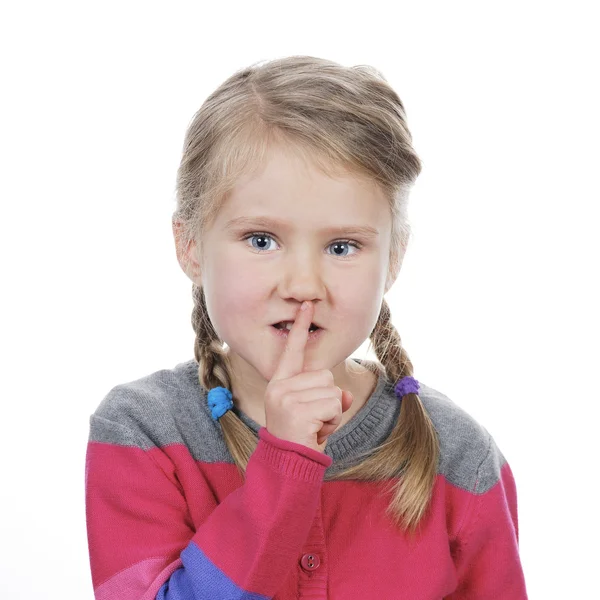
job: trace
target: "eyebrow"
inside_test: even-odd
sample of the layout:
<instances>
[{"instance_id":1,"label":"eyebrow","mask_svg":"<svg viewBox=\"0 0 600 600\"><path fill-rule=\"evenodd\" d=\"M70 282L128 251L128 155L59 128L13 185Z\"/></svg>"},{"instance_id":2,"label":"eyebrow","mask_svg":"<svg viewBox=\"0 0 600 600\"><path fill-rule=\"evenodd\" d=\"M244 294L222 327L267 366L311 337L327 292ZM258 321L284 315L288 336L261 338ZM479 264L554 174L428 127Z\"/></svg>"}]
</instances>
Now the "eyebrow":
<instances>
[{"instance_id":1,"label":"eyebrow","mask_svg":"<svg viewBox=\"0 0 600 600\"><path fill-rule=\"evenodd\" d=\"M231 229L243 226L254 226L287 230L292 229L292 225L282 221L268 217L263 216L243 217L244 216L230 219L225 225L225 229ZM361 225L344 225L342 226L323 228L318 231L328 234L337 235L346 233L362 235L369 238L374 238L379 236L379 231L373 227Z\"/></svg>"}]
</instances>

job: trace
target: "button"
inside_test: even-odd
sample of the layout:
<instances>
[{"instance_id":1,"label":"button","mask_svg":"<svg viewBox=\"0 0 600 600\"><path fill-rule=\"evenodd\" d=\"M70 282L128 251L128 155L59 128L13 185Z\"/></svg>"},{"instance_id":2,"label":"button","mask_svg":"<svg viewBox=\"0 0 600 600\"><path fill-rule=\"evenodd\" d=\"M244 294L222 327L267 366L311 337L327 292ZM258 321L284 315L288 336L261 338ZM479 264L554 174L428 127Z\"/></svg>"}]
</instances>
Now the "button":
<instances>
[{"instance_id":1,"label":"button","mask_svg":"<svg viewBox=\"0 0 600 600\"><path fill-rule=\"evenodd\" d=\"M305 570L309 571L313 571L317 569L320 565L320 557L316 554L304 554L301 559L301 565Z\"/></svg>"}]
</instances>

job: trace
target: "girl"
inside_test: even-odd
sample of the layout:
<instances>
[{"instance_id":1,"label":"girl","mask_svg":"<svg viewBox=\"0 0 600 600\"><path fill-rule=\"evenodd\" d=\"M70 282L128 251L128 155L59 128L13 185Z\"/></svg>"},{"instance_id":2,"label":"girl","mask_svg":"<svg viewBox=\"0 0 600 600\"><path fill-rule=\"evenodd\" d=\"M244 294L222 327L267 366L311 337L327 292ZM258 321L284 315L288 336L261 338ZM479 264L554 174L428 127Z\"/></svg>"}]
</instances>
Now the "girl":
<instances>
[{"instance_id":1,"label":"girl","mask_svg":"<svg viewBox=\"0 0 600 600\"><path fill-rule=\"evenodd\" d=\"M488 431L447 397L413 378L413 366L393 324L384 296L398 276L410 234L407 213L407 196L422 167L413 148L402 101L379 72L364 66L348 68L326 60L302 56L282 59L236 72L206 99L187 131L177 179L177 206L172 219L178 262L193 284L194 359L112 388L91 417L86 462L86 515L92 579L97 600L333 599L338 600L436 599L519 600L527 597L518 548L517 494L511 469ZM348 358L369 337L378 361Z\"/></svg>"}]
</instances>

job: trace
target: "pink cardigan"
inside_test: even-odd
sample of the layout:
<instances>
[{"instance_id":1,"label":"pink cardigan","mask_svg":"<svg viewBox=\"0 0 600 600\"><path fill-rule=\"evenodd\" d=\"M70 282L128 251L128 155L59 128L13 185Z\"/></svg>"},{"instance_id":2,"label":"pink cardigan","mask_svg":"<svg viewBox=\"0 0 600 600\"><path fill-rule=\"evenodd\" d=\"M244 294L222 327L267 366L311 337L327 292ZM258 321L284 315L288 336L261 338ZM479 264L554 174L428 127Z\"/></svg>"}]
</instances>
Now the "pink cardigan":
<instances>
[{"instance_id":1,"label":"pink cardigan","mask_svg":"<svg viewBox=\"0 0 600 600\"><path fill-rule=\"evenodd\" d=\"M329 437L326 454L277 438L236 408L235 413L258 434L259 442L249 461L244 482L226 447L219 423L212 419L204 390L198 383L196 362L192 360L111 389L91 417L85 476L86 516L92 578L96 600L332 599L337 600L519 600L528 598L518 548L517 494L512 471L488 431L441 393L422 384L419 395L439 434L441 453L431 507L414 542L404 536L384 513L392 496L382 481L327 481L327 477L359 451L375 447L387 438L401 408L390 383L382 375L372 396L352 420Z\"/></svg>"}]
</instances>

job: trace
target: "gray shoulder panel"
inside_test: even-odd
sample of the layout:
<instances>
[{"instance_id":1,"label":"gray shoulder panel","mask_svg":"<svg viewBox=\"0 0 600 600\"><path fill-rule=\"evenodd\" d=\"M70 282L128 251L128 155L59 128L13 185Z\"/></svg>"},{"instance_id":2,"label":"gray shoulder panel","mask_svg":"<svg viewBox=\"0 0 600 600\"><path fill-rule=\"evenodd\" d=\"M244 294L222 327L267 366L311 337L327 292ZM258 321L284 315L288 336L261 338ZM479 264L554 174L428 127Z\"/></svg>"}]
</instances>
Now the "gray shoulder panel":
<instances>
[{"instance_id":1,"label":"gray shoulder panel","mask_svg":"<svg viewBox=\"0 0 600 600\"><path fill-rule=\"evenodd\" d=\"M177 364L173 369L163 369L133 381L117 385L110 390L90 417L90 430L89 441L93 441L124 445L135 445L143 449L178 444L186 445L195 459L208 462L233 462L222 436L219 424L213 420L197 377L197 366L193 361Z\"/></svg>"},{"instance_id":2,"label":"gray shoulder panel","mask_svg":"<svg viewBox=\"0 0 600 600\"><path fill-rule=\"evenodd\" d=\"M179 444L186 446L195 460L206 462L234 462L223 438L220 424L213 420L206 399L206 391L199 385L196 362L192 360L178 364L172 369L164 369L130 382L117 385L107 393L90 419L89 441L140 447L144 449ZM486 429L471 416L442 393L420 382L419 396L438 434L440 445L440 458L437 470L453 485L476 494L485 493L499 480L501 469L506 460ZM391 384L384 391L373 396L372 410L362 422L382 430L381 438L373 437L370 443L374 446L384 440L397 417L397 402ZM375 426L370 423L375 414L381 422Z\"/></svg>"},{"instance_id":3,"label":"gray shoulder panel","mask_svg":"<svg viewBox=\"0 0 600 600\"><path fill-rule=\"evenodd\" d=\"M437 431L440 443L440 460L438 470L451 483L473 493L485 493L499 480L501 467L506 461L488 431L463 409L442 393L421 383L419 396Z\"/></svg>"}]
</instances>

